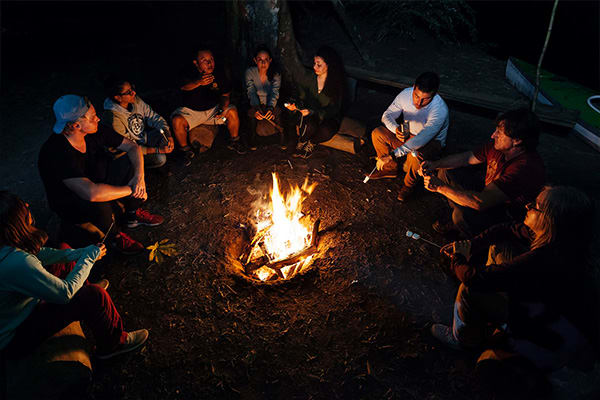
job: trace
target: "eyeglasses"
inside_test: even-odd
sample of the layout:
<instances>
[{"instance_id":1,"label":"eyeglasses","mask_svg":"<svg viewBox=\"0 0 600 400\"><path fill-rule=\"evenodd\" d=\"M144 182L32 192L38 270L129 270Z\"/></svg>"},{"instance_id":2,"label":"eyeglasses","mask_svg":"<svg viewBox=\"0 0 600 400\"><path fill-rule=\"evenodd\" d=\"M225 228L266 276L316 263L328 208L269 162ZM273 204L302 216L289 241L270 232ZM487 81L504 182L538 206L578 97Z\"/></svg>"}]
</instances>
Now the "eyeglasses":
<instances>
[{"instance_id":1,"label":"eyeglasses","mask_svg":"<svg viewBox=\"0 0 600 400\"><path fill-rule=\"evenodd\" d=\"M525 205L526 210L533 210L541 213L541 210L536 207L536 203L535 202L531 202Z\"/></svg>"},{"instance_id":2,"label":"eyeglasses","mask_svg":"<svg viewBox=\"0 0 600 400\"><path fill-rule=\"evenodd\" d=\"M131 84L130 87L130 89L123 93L118 94L121 96L132 95L133 95L135 91L135 85Z\"/></svg>"}]
</instances>

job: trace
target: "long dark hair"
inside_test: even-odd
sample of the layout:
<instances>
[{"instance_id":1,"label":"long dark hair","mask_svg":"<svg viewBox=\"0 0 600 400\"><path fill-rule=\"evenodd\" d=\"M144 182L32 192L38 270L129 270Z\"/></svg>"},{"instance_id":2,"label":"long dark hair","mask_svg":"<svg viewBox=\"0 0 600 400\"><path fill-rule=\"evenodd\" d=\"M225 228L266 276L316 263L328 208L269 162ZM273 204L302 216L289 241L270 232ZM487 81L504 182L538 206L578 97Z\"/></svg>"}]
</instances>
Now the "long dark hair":
<instances>
[{"instance_id":1,"label":"long dark hair","mask_svg":"<svg viewBox=\"0 0 600 400\"><path fill-rule=\"evenodd\" d=\"M265 45L258 45L253 54L253 59L257 57L260 52L264 52L268 54L268 55L271 60L271 62L267 71L267 77L269 81L272 81L275 75L279 75L280 74L278 66L276 62L273 58L272 54L269 48Z\"/></svg>"},{"instance_id":2,"label":"long dark hair","mask_svg":"<svg viewBox=\"0 0 600 400\"><path fill-rule=\"evenodd\" d=\"M34 227L30 222L30 211L28 205L17 196L7 191L0 191L0 246L10 246L18 248L34 255L38 254L42 246L46 243L48 236L45 232Z\"/></svg>"},{"instance_id":3,"label":"long dark hair","mask_svg":"<svg viewBox=\"0 0 600 400\"><path fill-rule=\"evenodd\" d=\"M332 48L328 46L322 46L316 52L315 57L321 57L327 65L327 78L323 89L323 93L330 97L339 101L342 101L344 97L345 87L345 72L343 62L338 53Z\"/></svg>"}]
</instances>

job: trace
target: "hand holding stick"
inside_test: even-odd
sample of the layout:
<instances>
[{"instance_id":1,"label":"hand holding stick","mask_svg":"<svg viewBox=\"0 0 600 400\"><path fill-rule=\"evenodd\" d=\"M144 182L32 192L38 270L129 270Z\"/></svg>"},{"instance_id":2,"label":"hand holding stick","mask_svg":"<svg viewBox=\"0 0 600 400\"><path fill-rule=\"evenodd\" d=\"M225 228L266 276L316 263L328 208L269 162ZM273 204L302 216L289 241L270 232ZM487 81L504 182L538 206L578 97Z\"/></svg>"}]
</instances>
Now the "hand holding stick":
<instances>
[{"instance_id":1,"label":"hand holding stick","mask_svg":"<svg viewBox=\"0 0 600 400\"><path fill-rule=\"evenodd\" d=\"M377 170L377 166L375 166L371 172L364 178L363 183L367 183L369 180L372 174Z\"/></svg>"}]
</instances>

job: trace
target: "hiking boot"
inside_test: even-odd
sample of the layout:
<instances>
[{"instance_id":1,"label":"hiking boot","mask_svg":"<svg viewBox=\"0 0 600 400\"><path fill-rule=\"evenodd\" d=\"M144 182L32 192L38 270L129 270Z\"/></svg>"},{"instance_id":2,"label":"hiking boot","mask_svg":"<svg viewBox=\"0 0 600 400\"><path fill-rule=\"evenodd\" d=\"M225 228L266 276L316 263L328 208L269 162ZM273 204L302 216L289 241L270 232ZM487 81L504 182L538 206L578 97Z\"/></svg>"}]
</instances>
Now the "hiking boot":
<instances>
[{"instance_id":1,"label":"hiking boot","mask_svg":"<svg viewBox=\"0 0 600 400\"><path fill-rule=\"evenodd\" d=\"M140 329L132 332L127 332L127 337L125 343L117 345L115 349L109 353L103 354L97 354L97 357L102 360L108 359L121 354L129 352L135 350L139 348L147 341L149 334L148 330L144 329Z\"/></svg>"},{"instance_id":2,"label":"hiking boot","mask_svg":"<svg viewBox=\"0 0 600 400\"><path fill-rule=\"evenodd\" d=\"M248 153L240 139L237 140L230 140L229 145L228 143L227 148L236 152L237 154L242 155Z\"/></svg>"},{"instance_id":3,"label":"hiking boot","mask_svg":"<svg viewBox=\"0 0 600 400\"><path fill-rule=\"evenodd\" d=\"M463 350L462 346L454 336L451 327L441 324L433 324L430 329L433 337L434 337L446 346L452 349L457 350Z\"/></svg>"},{"instance_id":4,"label":"hiking boot","mask_svg":"<svg viewBox=\"0 0 600 400\"><path fill-rule=\"evenodd\" d=\"M384 169L382 170L377 170L371 174L369 179L372 180L391 178L396 178L397 176L397 171L395 170L388 169Z\"/></svg>"},{"instance_id":5,"label":"hiking boot","mask_svg":"<svg viewBox=\"0 0 600 400\"><path fill-rule=\"evenodd\" d=\"M103 289L106 290L108 289L109 285L109 281L106 279L101 279L100 281L93 283L94 285L98 286Z\"/></svg>"},{"instance_id":6,"label":"hiking boot","mask_svg":"<svg viewBox=\"0 0 600 400\"><path fill-rule=\"evenodd\" d=\"M304 144L304 145L302 149L296 151L293 155L294 157L309 158L312 154L316 146L317 145L315 145L309 141Z\"/></svg>"},{"instance_id":7,"label":"hiking boot","mask_svg":"<svg viewBox=\"0 0 600 400\"><path fill-rule=\"evenodd\" d=\"M458 232L458 230L452 221L447 222L443 222L440 220L436 220L432 225L433 230L443 235L445 235L454 234Z\"/></svg>"},{"instance_id":8,"label":"hiking boot","mask_svg":"<svg viewBox=\"0 0 600 400\"><path fill-rule=\"evenodd\" d=\"M150 226L152 227L160 225L164 222L164 218L159 215L150 213L149 211L138 208L135 212L134 218L127 220L127 228L135 228L141 225Z\"/></svg>"},{"instance_id":9,"label":"hiking boot","mask_svg":"<svg viewBox=\"0 0 600 400\"><path fill-rule=\"evenodd\" d=\"M407 199L412 195L414 191L414 187L403 186L400 190L398 194L397 199L398 201L403 202Z\"/></svg>"},{"instance_id":10,"label":"hiking boot","mask_svg":"<svg viewBox=\"0 0 600 400\"><path fill-rule=\"evenodd\" d=\"M112 242L111 242L113 247L119 252L125 255L133 255L141 253L144 249L144 246L142 244L123 232L118 232Z\"/></svg>"},{"instance_id":11,"label":"hiking boot","mask_svg":"<svg viewBox=\"0 0 600 400\"><path fill-rule=\"evenodd\" d=\"M195 149L198 154L201 154L209 150L209 147L206 146L200 143L199 141L195 140L191 142L191 146Z\"/></svg>"},{"instance_id":12,"label":"hiking boot","mask_svg":"<svg viewBox=\"0 0 600 400\"><path fill-rule=\"evenodd\" d=\"M186 167L191 165L192 161L192 160L195 156L195 154L191 146L185 146L180 149L180 151L183 157L184 163Z\"/></svg>"}]
</instances>

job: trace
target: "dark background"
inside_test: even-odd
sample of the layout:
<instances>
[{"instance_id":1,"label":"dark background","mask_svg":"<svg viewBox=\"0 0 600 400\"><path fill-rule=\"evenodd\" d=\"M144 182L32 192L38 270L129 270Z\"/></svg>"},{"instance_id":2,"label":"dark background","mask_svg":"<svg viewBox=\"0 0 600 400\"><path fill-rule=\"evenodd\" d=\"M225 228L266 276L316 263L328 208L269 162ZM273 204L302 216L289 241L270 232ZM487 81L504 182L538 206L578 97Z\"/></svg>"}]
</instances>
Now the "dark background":
<instances>
[{"instance_id":1,"label":"dark background","mask_svg":"<svg viewBox=\"0 0 600 400\"><path fill-rule=\"evenodd\" d=\"M26 79L28 75L48 65L62 65L102 56L103 52L119 50L125 55L131 52L137 52L167 67L179 62L197 39L201 37L219 50L224 50L226 33L224 2L189 1L185 2L98 2L91 1L67 2L2 1L1 6L2 44L1 51L2 82L7 75ZM472 1L467 3L475 10L480 44L496 57L504 59L512 55L536 65L544 42L553 2L549 1ZM543 64L544 68L595 89L600 89L599 45L599 3L595 1L561 1L558 6L553 31ZM330 7L329 2L305 2L301 9L320 13ZM292 9L300 7L299 3L292 2Z\"/></svg>"}]
</instances>

